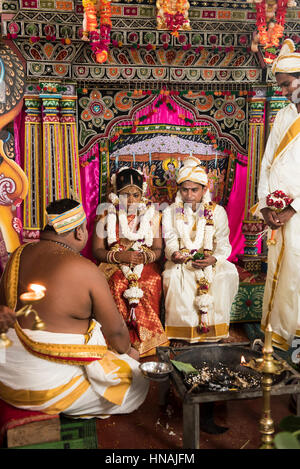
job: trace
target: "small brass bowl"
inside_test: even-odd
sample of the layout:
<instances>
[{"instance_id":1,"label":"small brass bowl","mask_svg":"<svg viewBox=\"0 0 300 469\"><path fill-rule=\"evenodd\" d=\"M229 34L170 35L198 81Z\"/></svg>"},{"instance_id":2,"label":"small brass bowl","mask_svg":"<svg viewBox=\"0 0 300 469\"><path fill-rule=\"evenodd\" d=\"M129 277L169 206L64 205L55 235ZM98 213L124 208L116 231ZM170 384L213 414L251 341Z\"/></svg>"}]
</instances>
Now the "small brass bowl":
<instances>
[{"instance_id":1,"label":"small brass bowl","mask_svg":"<svg viewBox=\"0 0 300 469\"><path fill-rule=\"evenodd\" d=\"M161 362L145 362L139 366L144 376L150 379L155 380L161 380L166 379L173 369L172 365L167 363Z\"/></svg>"}]
</instances>

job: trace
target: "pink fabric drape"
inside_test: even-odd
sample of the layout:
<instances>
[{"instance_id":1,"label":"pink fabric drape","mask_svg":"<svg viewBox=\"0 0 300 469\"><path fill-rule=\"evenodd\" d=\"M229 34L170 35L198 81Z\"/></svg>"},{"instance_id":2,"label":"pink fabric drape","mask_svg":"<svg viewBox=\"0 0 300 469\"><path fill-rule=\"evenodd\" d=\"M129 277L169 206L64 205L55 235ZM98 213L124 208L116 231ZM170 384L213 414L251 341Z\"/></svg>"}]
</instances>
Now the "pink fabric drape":
<instances>
[{"instance_id":1,"label":"pink fabric drape","mask_svg":"<svg viewBox=\"0 0 300 469\"><path fill-rule=\"evenodd\" d=\"M14 129L15 151L15 161L20 165L23 170L24 166L24 151L25 119L26 114L24 110L22 110L16 117L14 121Z\"/></svg>"},{"instance_id":2,"label":"pink fabric drape","mask_svg":"<svg viewBox=\"0 0 300 469\"><path fill-rule=\"evenodd\" d=\"M86 166L80 168L81 185L82 193L82 202L87 218L87 227L89 235L87 244L84 250L82 251L82 255L92 260L94 260L92 256L92 238L97 206L98 206L99 192L99 153L97 153L94 160L93 160Z\"/></svg>"},{"instance_id":3,"label":"pink fabric drape","mask_svg":"<svg viewBox=\"0 0 300 469\"><path fill-rule=\"evenodd\" d=\"M232 253L229 259L234 262L237 260L237 254L243 253L245 241L242 232L242 225L244 218L244 212L245 196L247 176L247 167L237 164L235 180L231 192L226 209L228 215L230 231L230 240L232 247ZM87 245L82 254L89 259L93 259L91 247L94 224L99 195L99 168L100 164L99 157L99 151L96 151L94 160L90 161L88 165L80 168L82 195L82 201L87 217L87 225L89 236ZM143 124L151 124L168 123L178 125L186 125L183 116L189 119L193 119L192 113L181 107L175 101L170 100L174 112L170 110L164 101L157 109L155 105L162 96L158 96L151 104L136 113L136 119L142 116L149 115L148 119L143 120ZM14 125L14 130L16 162L24 169L24 144L25 122L25 112L23 111L15 118ZM17 208L17 215L22 221L23 217L23 206ZM153 109L157 112L152 113Z\"/></svg>"},{"instance_id":4,"label":"pink fabric drape","mask_svg":"<svg viewBox=\"0 0 300 469\"><path fill-rule=\"evenodd\" d=\"M227 205L225 208L227 213L230 231L229 239L232 247L232 252L228 260L232 262L237 262L237 254L242 254L244 249L245 241L242 232L242 225L244 218L246 188L247 176L247 166L242 165L237 163L235 177L234 181Z\"/></svg>"},{"instance_id":5,"label":"pink fabric drape","mask_svg":"<svg viewBox=\"0 0 300 469\"><path fill-rule=\"evenodd\" d=\"M24 154L25 132L25 118L26 114L23 108L14 120L14 135L15 157L15 161L24 171ZM18 218L23 222L23 203L17 207L16 213ZM23 241L22 234L21 230L20 236L21 242Z\"/></svg>"},{"instance_id":6,"label":"pink fabric drape","mask_svg":"<svg viewBox=\"0 0 300 469\"><path fill-rule=\"evenodd\" d=\"M142 121L143 125L156 124L187 125L183 118L187 118L194 120L193 114L189 111L180 106L174 101L170 98L170 102L173 112L167 105L164 101L160 106L156 108L155 104L163 98L159 95L152 103L141 110L137 111L135 118L138 119L143 116L150 116ZM182 118L179 116L185 116Z\"/></svg>"}]
</instances>

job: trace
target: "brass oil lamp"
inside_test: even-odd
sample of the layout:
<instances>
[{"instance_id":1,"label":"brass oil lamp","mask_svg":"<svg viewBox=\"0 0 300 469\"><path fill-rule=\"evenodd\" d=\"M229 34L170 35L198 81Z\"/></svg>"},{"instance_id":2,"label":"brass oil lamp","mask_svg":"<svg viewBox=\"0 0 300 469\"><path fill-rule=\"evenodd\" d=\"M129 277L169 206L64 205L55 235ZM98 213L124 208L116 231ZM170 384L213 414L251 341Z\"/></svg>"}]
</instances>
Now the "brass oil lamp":
<instances>
[{"instance_id":1,"label":"brass oil lamp","mask_svg":"<svg viewBox=\"0 0 300 469\"><path fill-rule=\"evenodd\" d=\"M16 317L24 316L25 317L29 316L29 314L34 313L35 318L32 330L42 330L45 328L45 324L40 318L38 314L35 309L34 310L32 306L44 298L46 289L44 286L37 284L29 284L29 291L26 292L20 295L20 301L25 305L16 312ZM0 333L0 348L4 348L8 347L12 344L11 340L7 337L6 333Z\"/></svg>"}]
</instances>

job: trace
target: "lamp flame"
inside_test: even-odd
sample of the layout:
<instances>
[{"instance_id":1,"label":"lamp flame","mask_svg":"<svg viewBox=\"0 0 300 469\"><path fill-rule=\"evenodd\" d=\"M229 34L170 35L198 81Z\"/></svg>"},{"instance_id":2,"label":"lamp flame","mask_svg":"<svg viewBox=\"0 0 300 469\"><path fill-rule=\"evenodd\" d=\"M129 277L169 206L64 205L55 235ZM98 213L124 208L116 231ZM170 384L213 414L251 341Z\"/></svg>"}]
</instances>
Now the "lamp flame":
<instances>
[{"instance_id":1,"label":"lamp flame","mask_svg":"<svg viewBox=\"0 0 300 469\"><path fill-rule=\"evenodd\" d=\"M30 284L28 287L30 291L32 291L38 294L41 294L45 292L46 290L46 289L43 285L37 284Z\"/></svg>"},{"instance_id":2,"label":"lamp flame","mask_svg":"<svg viewBox=\"0 0 300 469\"><path fill-rule=\"evenodd\" d=\"M28 304L32 303L34 301L38 301L44 298L46 289L43 285L35 284L30 284L28 287L29 291L25 292L24 293L20 295L20 299L22 302L26 302Z\"/></svg>"},{"instance_id":3,"label":"lamp flame","mask_svg":"<svg viewBox=\"0 0 300 469\"><path fill-rule=\"evenodd\" d=\"M242 365L246 364L246 360L244 356L242 354L240 364Z\"/></svg>"}]
</instances>

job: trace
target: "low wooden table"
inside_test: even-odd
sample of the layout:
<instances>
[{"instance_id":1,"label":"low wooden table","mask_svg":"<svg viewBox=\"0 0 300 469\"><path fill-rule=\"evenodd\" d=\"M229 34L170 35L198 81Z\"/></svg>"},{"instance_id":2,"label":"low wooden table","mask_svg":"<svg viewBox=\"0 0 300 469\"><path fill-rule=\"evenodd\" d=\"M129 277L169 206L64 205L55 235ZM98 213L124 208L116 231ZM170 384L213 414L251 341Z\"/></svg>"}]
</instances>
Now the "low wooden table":
<instances>
[{"instance_id":1,"label":"low wooden table","mask_svg":"<svg viewBox=\"0 0 300 469\"><path fill-rule=\"evenodd\" d=\"M262 397L263 393L261 388L236 391L215 392L215 391L204 392L196 394L189 393L183 381L181 374L174 366L169 378L160 382L159 389L159 393L160 405L165 405L170 388L170 384L174 385L182 401L183 409L183 448L190 449L200 449L200 404L209 402L226 401L241 399L252 399ZM286 377L277 384L272 385L271 396L291 394L296 394L297 415L300 416L300 374L292 367L286 364L287 368ZM157 354L160 361L169 363L172 358L176 359L176 356L188 350L193 350L201 356L201 352L205 349L215 347L219 347L222 351L226 352L226 348L230 347L241 346L245 347L245 343L226 343L224 344L211 344L178 348L166 347L157 347ZM275 359L281 360L275 353L273 355Z\"/></svg>"}]
</instances>

